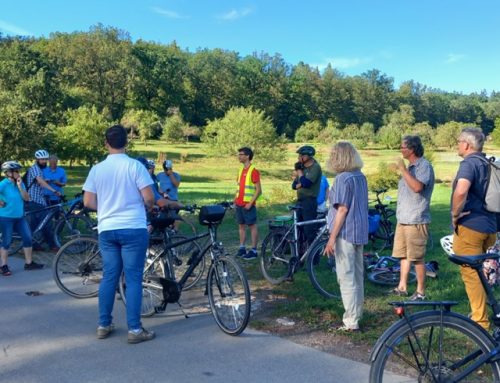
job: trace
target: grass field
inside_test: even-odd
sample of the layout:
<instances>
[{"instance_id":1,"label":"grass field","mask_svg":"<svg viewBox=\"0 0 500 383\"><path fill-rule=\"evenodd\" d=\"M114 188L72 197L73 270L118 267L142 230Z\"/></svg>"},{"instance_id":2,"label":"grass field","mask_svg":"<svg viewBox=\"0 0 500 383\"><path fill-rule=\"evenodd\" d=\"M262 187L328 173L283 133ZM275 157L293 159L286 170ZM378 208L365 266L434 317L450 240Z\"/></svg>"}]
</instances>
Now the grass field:
<instances>
[{"instance_id":1,"label":"grass field","mask_svg":"<svg viewBox=\"0 0 500 383\"><path fill-rule=\"evenodd\" d=\"M211 158L206 156L202 144L195 143L168 145L155 140L146 144L136 143L132 155L142 155L155 160L159 153L164 153L174 161L174 168L182 177L178 195L182 202L202 204L234 199L235 180L239 164L236 157ZM427 260L437 260L440 266L438 279L427 279L427 296L433 300L455 300L460 302L456 310L462 313L468 313L467 299L457 266L450 263L439 245L439 238L450 233L449 218L450 183L455 175L460 159L453 151L435 151L434 156L434 168L438 182L435 187L431 205L432 218L431 231L434 242L434 248L428 252ZM340 300L325 300L312 288L305 272L301 271L296 275L295 282L272 287L274 294L288 296L286 303L276 303L274 315L279 316L283 315L305 321L312 327L327 329L330 325L340 323L343 310ZM277 215L287 214L286 205L294 200L295 194L290 187L293 164L296 160L295 150L299 145L290 143L286 162L278 164L264 162L255 157L254 164L262 173L263 199L259 206L259 232L261 240L267 233L267 219ZM386 289L366 282L365 287L366 294L365 309L362 325L366 331L360 334L353 335L355 341L373 343L381 333L396 317L392 316L388 302L396 299L386 294ZM380 162L393 162L400 155L399 151L379 150L363 150L361 155L365 165L363 171L368 175L375 172ZM234 249L239 242L234 216L230 212L219 230L220 237L228 249ZM68 195L79 191L88 171L87 167L75 167L67 170L69 175ZM258 269L258 261L245 265L254 289L271 287L262 278ZM328 155L328 146L318 147L318 159L323 168ZM486 153L500 155L500 149L486 148ZM394 199L398 192L394 190L389 193ZM328 174L329 183L333 179L332 174ZM409 286L409 291L413 292L415 286Z\"/></svg>"}]
</instances>

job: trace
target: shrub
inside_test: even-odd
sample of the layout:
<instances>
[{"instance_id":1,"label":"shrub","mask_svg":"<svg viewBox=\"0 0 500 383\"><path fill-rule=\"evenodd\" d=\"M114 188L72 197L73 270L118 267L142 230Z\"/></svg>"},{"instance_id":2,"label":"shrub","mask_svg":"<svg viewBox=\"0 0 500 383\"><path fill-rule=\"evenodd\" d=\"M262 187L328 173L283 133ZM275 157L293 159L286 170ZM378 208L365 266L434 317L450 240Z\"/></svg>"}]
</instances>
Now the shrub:
<instances>
[{"instance_id":1,"label":"shrub","mask_svg":"<svg viewBox=\"0 0 500 383\"><path fill-rule=\"evenodd\" d=\"M319 135L319 139L320 141L328 144L332 144L338 141L338 140L342 140L343 134L342 130L340 128L340 124L337 122L333 120L328 120L326 127L321 131Z\"/></svg>"},{"instance_id":2,"label":"shrub","mask_svg":"<svg viewBox=\"0 0 500 383\"><path fill-rule=\"evenodd\" d=\"M164 123L163 127L163 131L161 139L168 143L175 142L182 142L185 136L184 134L188 131L189 125L185 123L181 115L177 113L167 118Z\"/></svg>"},{"instance_id":3,"label":"shrub","mask_svg":"<svg viewBox=\"0 0 500 383\"><path fill-rule=\"evenodd\" d=\"M223 118L210 121L207 125L202 136L202 141L206 142L208 147L208 154L216 156L225 155L235 155L240 147L247 146L251 147L259 160L276 161L281 161L286 158L285 139L283 136L278 136L274 127L270 119L264 116L264 112L246 108L237 107L229 110Z\"/></svg>"},{"instance_id":4,"label":"shrub","mask_svg":"<svg viewBox=\"0 0 500 383\"><path fill-rule=\"evenodd\" d=\"M403 132L395 125L390 124L384 126L378 131L377 136L377 142L381 144L386 148L390 149L394 149L399 148L403 134Z\"/></svg>"},{"instance_id":5,"label":"shrub","mask_svg":"<svg viewBox=\"0 0 500 383\"><path fill-rule=\"evenodd\" d=\"M435 135L435 130L426 122L423 122L413 125L406 134L414 135L418 135L421 139L422 143L425 148L434 146L433 139L434 133Z\"/></svg>"},{"instance_id":6,"label":"shrub","mask_svg":"<svg viewBox=\"0 0 500 383\"><path fill-rule=\"evenodd\" d=\"M433 142L436 147L450 148L454 148L456 145L456 141L462 129L467 126L471 126L471 124L466 124L458 122L452 121L446 123L442 125L437 126L436 131L433 137Z\"/></svg>"},{"instance_id":7,"label":"shrub","mask_svg":"<svg viewBox=\"0 0 500 383\"><path fill-rule=\"evenodd\" d=\"M320 121L307 121L296 131L295 136L295 142L317 142L321 131L323 127Z\"/></svg>"},{"instance_id":8,"label":"shrub","mask_svg":"<svg viewBox=\"0 0 500 383\"><path fill-rule=\"evenodd\" d=\"M395 166L384 162L380 162L378 166L377 173L371 174L367 178L369 189L373 191L379 189L396 189L398 186L399 178L400 178Z\"/></svg>"},{"instance_id":9,"label":"shrub","mask_svg":"<svg viewBox=\"0 0 500 383\"><path fill-rule=\"evenodd\" d=\"M156 113L152 111L132 109L126 112L121 121L122 124L125 128L130 129L130 135L133 137L138 135L143 142L149 139L158 138L161 132L162 127L160 118Z\"/></svg>"}]
</instances>

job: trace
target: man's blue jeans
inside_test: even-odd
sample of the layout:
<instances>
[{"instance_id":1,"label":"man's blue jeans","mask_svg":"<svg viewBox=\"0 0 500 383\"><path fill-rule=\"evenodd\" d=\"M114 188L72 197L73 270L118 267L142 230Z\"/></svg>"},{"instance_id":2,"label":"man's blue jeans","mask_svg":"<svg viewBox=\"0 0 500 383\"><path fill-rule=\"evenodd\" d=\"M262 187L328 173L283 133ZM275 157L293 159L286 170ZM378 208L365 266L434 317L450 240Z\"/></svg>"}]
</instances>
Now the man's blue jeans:
<instances>
[{"instance_id":1,"label":"man's blue jeans","mask_svg":"<svg viewBox=\"0 0 500 383\"><path fill-rule=\"evenodd\" d=\"M99 234L99 245L103 261L103 278L100 284L99 293L99 326L109 326L112 322L112 312L116 294L116 290L122 271L124 271L126 284L126 302L127 322L129 330L141 329L141 322L140 318L142 299L142 277L145 259L148 243L148 234L146 229L120 229L116 230L104 231Z\"/></svg>"}]
</instances>

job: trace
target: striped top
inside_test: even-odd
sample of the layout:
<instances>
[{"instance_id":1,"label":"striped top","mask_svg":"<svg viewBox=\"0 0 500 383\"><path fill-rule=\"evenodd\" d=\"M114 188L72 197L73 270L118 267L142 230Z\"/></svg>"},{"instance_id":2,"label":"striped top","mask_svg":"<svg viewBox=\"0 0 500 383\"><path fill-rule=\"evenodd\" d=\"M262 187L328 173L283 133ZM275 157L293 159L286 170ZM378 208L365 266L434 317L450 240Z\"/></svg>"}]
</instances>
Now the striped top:
<instances>
[{"instance_id":1,"label":"striped top","mask_svg":"<svg viewBox=\"0 0 500 383\"><path fill-rule=\"evenodd\" d=\"M368 243L368 190L366 178L362 172L358 170L350 172L344 172L337 175L329 194L329 198L330 206L327 218L329 232L332 231L337 211L338 205L344 205L349 209L344 223L338 235L343 239L353 244L359 245Z\"/></svg>"}]
</instances>

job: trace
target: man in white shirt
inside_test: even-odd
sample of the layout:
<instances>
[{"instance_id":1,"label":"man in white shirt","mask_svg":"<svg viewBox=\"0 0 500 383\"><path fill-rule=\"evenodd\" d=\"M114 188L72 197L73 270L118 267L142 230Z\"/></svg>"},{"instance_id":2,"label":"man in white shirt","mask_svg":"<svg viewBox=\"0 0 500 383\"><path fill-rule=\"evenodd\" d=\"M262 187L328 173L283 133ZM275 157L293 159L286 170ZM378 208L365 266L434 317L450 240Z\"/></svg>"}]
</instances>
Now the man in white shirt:
<instances>
[{"instance_id":1,"label":"man in white shirt","mask_svg":"<svg viewBox=\"0 0 500 383\"><path fill-rule=\"evenodd\" d=\"M116 125L107 129L105 135L105 144L109 154L106 159L92 168L84 184L84 205L91 209L97 210L98 220L99 244L103 261L103 276L99 290L99 325L97 329L97 338L102 339L107 338L113 330L112 313L116 289L123 269L127 286L126 290L128 335L128 343L138 343L153 339L156 334L143 328L140 319L142 299L142 276L148 243L148 235L146 227L146 208L150 210L155 202L151 186L153 182L145 167L140 163L126 155L127 133L121 125Z\"/></svg>"}]
</instances>

